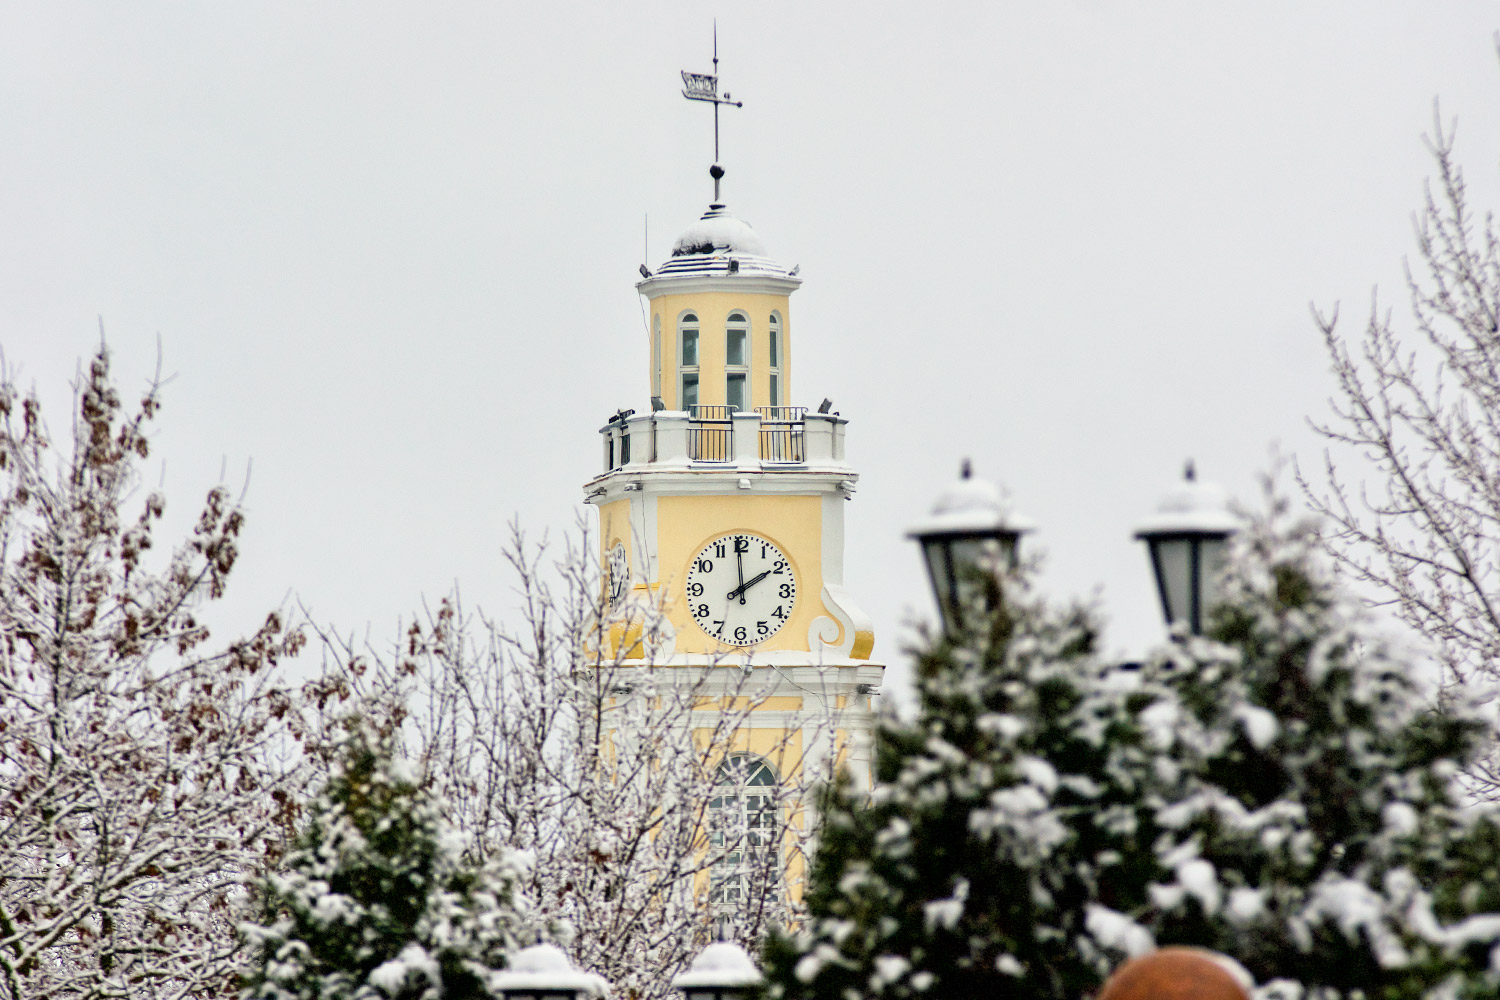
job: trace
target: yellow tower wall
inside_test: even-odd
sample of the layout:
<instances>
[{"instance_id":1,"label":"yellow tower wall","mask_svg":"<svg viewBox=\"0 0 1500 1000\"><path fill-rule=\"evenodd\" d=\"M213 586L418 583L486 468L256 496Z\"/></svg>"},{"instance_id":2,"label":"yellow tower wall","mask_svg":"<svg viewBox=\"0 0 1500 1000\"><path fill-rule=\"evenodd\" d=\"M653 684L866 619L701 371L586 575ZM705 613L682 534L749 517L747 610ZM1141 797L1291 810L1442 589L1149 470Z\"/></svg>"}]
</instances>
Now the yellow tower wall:
<instances>
[{"instance_id":1,"label":"yellow tower wall","mask_svg":"<svg viewBox=\"0 0 1500 1000\"><path fill-rule=\"evenodd\" d=\"M663 294L652 300L652 330L659 320L661 332L661 394L668 409L681 409L679 372L680 350L677 327L682 314L692 312L699 319L699 404L722 405L726 403L726 329L729 313L739 310L750 318L750 407L769 406L769 370L768 335L770 315L777 313L781 320L781 342L779 346L780 404L785 405L792 399L790 373L792 359L788 295L736 291Z\"/></svg>"}]
</instances>

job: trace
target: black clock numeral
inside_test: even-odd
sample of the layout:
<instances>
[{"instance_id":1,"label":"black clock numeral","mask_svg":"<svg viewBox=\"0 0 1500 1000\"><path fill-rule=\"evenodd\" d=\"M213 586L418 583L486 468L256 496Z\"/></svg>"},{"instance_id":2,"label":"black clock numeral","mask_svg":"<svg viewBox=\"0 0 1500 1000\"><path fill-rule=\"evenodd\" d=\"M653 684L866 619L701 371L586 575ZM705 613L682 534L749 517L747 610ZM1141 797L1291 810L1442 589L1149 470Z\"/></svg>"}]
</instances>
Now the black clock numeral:
<instances>
[{"instance_id":1,"label":"black clock numeral","mask_svg":"<svg viewBox=\"0 0 1500 1000\"><path fill-rule=\"evenodd\" d=\"M778 605L772 612L773 616L784 621L787 616L782 606Z\"/></svg>"},{"instance_id":2,"label":"black clock numeral","mask_svg":"<svg viewBox=\"0 0 1500 1000\"><path fill-rule=\"evenodd\" d=\"M706 618L710 611L708 604L699 604L695 613L695 617L702 618Z\"/></svg>"},{"instance_id":3,"label":"black clock numeral","mask_svg":"<svg viewBox=\"0 0 1500 1000\"><path fill-rule=\"evenodd\" d=\"M747 632L745 626L739 626L734 629L734 637L737 642L745 642L747 638Z\"/></svg>"},{"instance_id":4,"label":"black clock numeral","mask_svg":"<svg viewBox=\"0 0 1500 1000\"><path fill-rule=\"evenodd\" d=\"M780 575L784 573L787 564L782 560L776 560L772 572L775 574Z\"/></svg>"},{"instance_id":5,"label":"black clock numeral","mask_svg":"<svg viewBox=\"0 0 1500 1000\"><path fill-rule=\"evenodd\" d=\"M762 541L761 552L761 558L765 559L769 557L768 544Z\"/></svg>"},{"instance_id":6,"label":"black clock numeral","mask_svg":"<svg viewBox=\"0 0 1500 1000\"><path fill-rule=\"evenodd\" d=\"M758 636L764 636L770 633L770 628L768 622L764 620L760 620L756 622Z\"/></svg>"},{"instance_id":7,"label":"black clock numeral","mask_svg":"<svg viewBox=\"0 0 1500 1000\"><path fill-rule=\"evenodd\" d=\"M694 598L702 596L704 591L703 584L696 582L688 584L687 590L688 596Z\"/></svg>"},{"instance_id":8,"label":"black clock numeral","mask_svg":"<svg viewBox=\"0 0 1500 1000\"><path fill-rule=\"evenodd\" d=\"M789 583L782 583L779 587L779 596L783 599L791 599L793 592L793 586Z\"/></svg>"},{"instance_id":9,"label":"black clock numeral","mask_svg":"<svg viewBox=\"0 0 1500 1000\"><path fill-rule=\"evenodd\" d=\"M712 624L716 626L715 635L722 635L725 622L724 620L712 620Z\"/></svg>"},{"instance_id":10,"label":"black clock numeral","mask_svg":"<svg viewBox=\"0 0 1500 1000\"><path fill-rule=\"evenodd\" d=\"M696 562L696 571L705 574L711 573L713 569L713 563L711 559L703 558L699 558Z\"/></svg>"},{"instance_id":11,"label":"black clock numeral","mask_svg":"<svg viewBox=\"0 0 1500 1000\"><path fill-rule=\"evenodd\" d=\"M718 558L722 558L726 557L726 549L723 541L715 542L715 554Z\"/></svg>"},{"instance_id":12,"label":"black clock numeral","mask_svg":"<svg viewBox=\"0 0 1500 1000\"><path fill-rule=\"evenodd\" d=\"M734 540L734 551L737 553L747 553L749 550L749 539L742 536L736 536Z\"/></svg>"}]
</instances>

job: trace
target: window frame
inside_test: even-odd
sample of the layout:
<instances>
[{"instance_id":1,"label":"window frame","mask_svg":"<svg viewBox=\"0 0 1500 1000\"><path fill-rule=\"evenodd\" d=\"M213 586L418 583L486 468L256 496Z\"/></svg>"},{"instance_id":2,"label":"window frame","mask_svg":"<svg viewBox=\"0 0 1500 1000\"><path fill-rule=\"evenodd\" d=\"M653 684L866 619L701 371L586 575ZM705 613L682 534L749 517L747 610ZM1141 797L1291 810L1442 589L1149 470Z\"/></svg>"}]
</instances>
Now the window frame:
<instances>
[{"instance_id":1,"label":"window frame","mask_svg":"<svg viewBox=\"0 0 1500 1000\"><path fill-rule=\"evenodd\" d=\"M753 329L749 313L741 309L733 309L728 313L725 323L725 361L724 368L726 405L735 406L741 410L749 410L753 403L750 364L753 354ZM735 334L742 334L740 362L731 364L730 346ZM741 400L737 405L733 402L730 387L737 380L742 384Z\"/></svg>"},{"instance_id":2,"label":"window frame","mask_svg":"<svg viewBox=\"0 0 1500 1000\"><path fill-rule=\"evenodd\" d=\"M678 393L677 401L680 410L689 410L698 402L701 386L700 374L701 364L701 323L696 312L692 310L686 310L678 316L676 354L678 362L676 380ZM687 363L687 346L690 333L693 346L692 364ZM693 399L691 403L687 400L689 379L693 389Z\"/></svg>"}]
</instances>

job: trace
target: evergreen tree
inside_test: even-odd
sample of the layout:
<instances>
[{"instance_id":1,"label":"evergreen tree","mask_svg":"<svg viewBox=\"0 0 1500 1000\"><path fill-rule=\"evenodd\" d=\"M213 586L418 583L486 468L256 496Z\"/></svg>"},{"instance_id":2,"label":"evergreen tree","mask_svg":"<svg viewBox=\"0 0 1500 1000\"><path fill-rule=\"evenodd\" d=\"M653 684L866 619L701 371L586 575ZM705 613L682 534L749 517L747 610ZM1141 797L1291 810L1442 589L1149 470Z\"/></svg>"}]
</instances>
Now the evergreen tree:
<instances>
[{"instance_id":1,"label":"evergreen tree","mask_svg":"<svg viewBox=\"0 0 1500 1000\"><path fill-rule=\"evenodd\" d=\"M1342 596L1316 563L1317 536L1306 524L1283 529L1285 503L1273 500L1272 517L1241 534L1208 637L1181 639L1140 672L1100 669L1087 619L1012 597L980 628L919 655L919 719L909 725L886 719L878 730L878 789L867 799L836 788L825 797L824 834L810 876L807 925L767 943L768 991L775 997L818 998L1001 995L1020 998L1075 998L1093 991L1118 959L1165 943L1209 947L1235 957L1255 976L1265 1000L1454 1000L1495 996L1500 982L1500 823L1492 806L1465 800L1460 777L1476 751L1482 728L1450 704L1439 712L1415 675L1425 666L1382 645L1358 604Z\"/></svg>"},{"instance_id":2,"label":"evergreen tree","mask_svg":"<svg viewBox=\"0 0 1500 1000\"><path fill-rule=\"evenodd\" d=\"M1027 597L1021 580L1006 580L1007 600L979 629L931 645L918 659L919 718L910 725L885 717L877 733L877 786L871 799L838 787L823 802L823 834L811 875L807 904L811 916L801 933L772 937L765 952L771 996L812 998L950 996L1075 999L1100 982L1118 951L1149 948L1150 936L1123 914L1138 908L1154 875L1145 793L1154 755L1134 715L1155 696L1122 671L1103 674L1094 650L1095 629L1081 608L1055 614Z\"/></svg>"},{"instance_id":3,"label":"evergreen tree","mask_svg":"<svg viewBox=\"0 0 1500 1000\"><path fill-rule=\"evenodd\" d=\"M241 926L257 958L242 995L257 1000L414 1000L489 997L488 979L514 945L517 918L512 901L513 865L507 861L468 865L435 797L418 788L390 738L363 721L350 724L350 735L325 789L311 805L309 821L279 870L254 884L261 920Z\"/></svg>"},{"instance_id":4,"label":"evergreen tree","mask_svg":"<svg viewBox=\"0 0 1500 1000\"><path fill-rule=\"evenodd\" d=\"M1153 886L1147 919L1161 943L1197 944L1230 953L1274 994L1328 998L1494 997L1500 978L1500 827L1489 805L1466 803L1458 777L1479 750L1483 726L1456 710L1438 712L1416 676L1425 664L1398 656L1377 638L1359 604L1340 593L1317 562L1318 535L1307 522L1281 529L1286 503L1272 498L1272 517L1245 531L1209 636L1174 649L1155 666L1179 697L1172 711L1157 711L1158 735L1180 765L1180 778L1158 812L1157 862L1171 873Z\"/></svg>"}]
</instances>

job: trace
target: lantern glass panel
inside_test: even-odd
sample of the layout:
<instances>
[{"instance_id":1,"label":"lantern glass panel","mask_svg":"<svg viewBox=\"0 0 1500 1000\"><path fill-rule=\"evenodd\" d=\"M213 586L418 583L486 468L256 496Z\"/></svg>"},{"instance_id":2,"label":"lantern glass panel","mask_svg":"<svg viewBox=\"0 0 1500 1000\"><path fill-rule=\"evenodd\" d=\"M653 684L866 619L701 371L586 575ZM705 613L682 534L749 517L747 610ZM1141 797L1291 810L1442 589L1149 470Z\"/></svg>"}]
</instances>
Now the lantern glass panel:
<instances>
[{"instance_id":1,"label":"lantern glass panel","mask_svg":"<svg viewBox=\"0 0 1500 1000\"><path fill-rule=\"evenodd\" d=\"M952 604L952 582L951 567L948 538L940 536L930 536L922 540L924 554L928 564L928 570L940 612L946 621L950 615Z\"/></svg>"},{"instance_id":2,"label":"lantern glass panel","mask_svg":"<svg viewBox=\"0 0 1500 1000\"><path fill-rule=\"evenodd\" d=\"M1200 566L1202 594L1200 608L1200 615L1206 625L1208 613L1220 600L1220 577L1226 567L1228 555L1228 538L1204 538L1200 543Z\"/></svg>"},{"instance_id":3,"label":"lantern glass panel","mask_svg":"<svg viewBox=\"0 0 1500 1000\"><path fill-rule=\"evenodd\" d=\"M1152 544L1160 586L1169 623L1189 622L1192 604L1192 549L1195 541L1186 538L1154 539Z\"/></svg>"}]
</instances>

